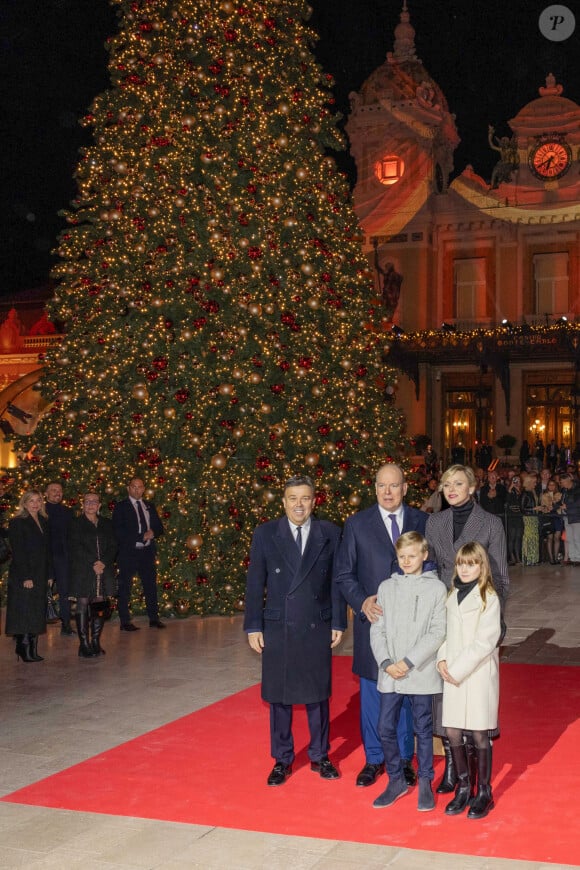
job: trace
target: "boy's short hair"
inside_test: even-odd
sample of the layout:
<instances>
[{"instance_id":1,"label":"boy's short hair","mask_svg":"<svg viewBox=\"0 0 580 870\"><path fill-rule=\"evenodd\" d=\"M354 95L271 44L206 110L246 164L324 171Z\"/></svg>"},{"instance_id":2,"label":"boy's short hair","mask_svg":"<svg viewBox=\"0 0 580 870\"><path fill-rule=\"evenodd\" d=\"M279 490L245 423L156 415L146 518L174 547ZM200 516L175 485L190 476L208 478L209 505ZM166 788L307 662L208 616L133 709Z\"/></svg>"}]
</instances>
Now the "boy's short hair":
<instances>
[{"instance_id":1,"label":"boy's short hair","mask_svg":"<svg viewBox=\"0 0 580 870\"><path fill-rule=\"evenodd\" d=\"M410 531L400 535L395 544L396 553L402 548L413 545L418 545L422 548L424 552L428 552L429 545L425 537L420 532L414 531Z\"/></svg>"}]
</instances>

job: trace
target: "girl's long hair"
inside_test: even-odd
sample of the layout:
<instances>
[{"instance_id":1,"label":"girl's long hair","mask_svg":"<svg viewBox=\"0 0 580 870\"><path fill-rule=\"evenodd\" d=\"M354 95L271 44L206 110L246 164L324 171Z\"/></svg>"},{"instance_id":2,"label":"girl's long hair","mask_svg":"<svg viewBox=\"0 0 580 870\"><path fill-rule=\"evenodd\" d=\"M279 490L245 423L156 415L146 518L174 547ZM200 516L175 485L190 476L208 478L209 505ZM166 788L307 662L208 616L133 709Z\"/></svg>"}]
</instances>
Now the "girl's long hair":
<instances>
[{"instance_id":1,"label":"girl's long hair","mask_svg":"<svg viewBox=\"0 0 580 870\"><path fill-rule=\"evenodd\" d=\"M459 564L479 565L481 570L478 580L478 585L483 604L483 610L486 607L487 595L489 593L497 594L494 585L488 556L484 547L478 542L472 541L464 545L457 551L455 561L455 568Z\"/></svg>"}]
</instances>

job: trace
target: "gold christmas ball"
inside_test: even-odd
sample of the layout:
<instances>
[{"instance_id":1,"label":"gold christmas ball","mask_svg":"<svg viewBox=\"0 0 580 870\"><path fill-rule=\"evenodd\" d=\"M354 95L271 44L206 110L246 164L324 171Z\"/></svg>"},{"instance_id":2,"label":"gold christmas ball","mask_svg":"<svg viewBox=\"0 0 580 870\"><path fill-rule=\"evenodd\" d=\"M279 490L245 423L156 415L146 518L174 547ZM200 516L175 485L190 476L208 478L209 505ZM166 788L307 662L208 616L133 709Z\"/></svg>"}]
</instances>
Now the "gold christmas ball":
<instances>
[{"instance_id":1,"label":"gold christmas ball","mask_svg":"<svg viewBox=\"0 0 580 870\"><path fill-rule=\"evenodd\" d=\"M361 501L361 497L357 494L353 493L349 496L348 501L350 505L355 507L359 505Z\"/></svg>"},{"instance_id":2,"label":"gold christmas ball","mask_svg":"<svg viewBox=\"0 0 580 870\"><path fill-rule=\"evenodd\" d=\"M232 377L236 379L240 379L242 378L244 373L242 369L238 367L237 367L232 370Z\"/></svg>"},{"instance_id":3,"label":"gold christmas ball","mask_svg":"<svg viewBox=\"0 0 580 870\"><path fill-rule=\"evenodd\" d=\"M186 599L177 599L175 602L175 609L178 614L184 616L189 612L190 606L190 602Z\"/></svg>"},{"instance_id":4,"label":"gold christmas ball","mask_svg":"<svg viewBox=\"0 0 580 870\"><path fill-rule=\"evenodd\" d=\"M237 439L241 438L244 434L244 430L243 428L238 426L238 427L234 428L232 432L233 436Z\"/></svg>"},{"instance_id":5,"label":"gold christmas ball","mask_svg":"<svg viewBox=\"0 0 580 870\"><path fill-rule=\"evenodd\" d=\"M252 373L249 378L251 384L256 385L261 383L262 379L262 375L261 375L257 372L252 372Z\"/></svg>"},{"instance_id":6,"label":"gold christmas ball","mask_svg":"<svg viewBox=\"0 0 580 870\"><path fill-rule=\"evenodd\" d=\"M273 303L269 303L263 306L266 313L270 315L274 314L275 310L275 306Z\"/></svg>"},{"instance_id":7,"label":"gold christmas ball","mask_svg":"<svg viewBox=\"0 0 580 870\"><path fill-rule=\"evenodd\" d=\"M219 386L218 390L220 394L225 396L230 395L234 392L234 385L229 383L224 383Z\"/></svg>"},{"instance_id":8,"label":"gold christmas ball","mask_svg":"<svg viewBox=\"0 0 580 870\"><path fill-rule=\"evenodd\" d=\"M144 383L135 383L132 389L132 397L138 400L143 400L147 398L148 394L147 388Z\"/></svg>"},{"instance_id":9,"label":"gold christmas ball","mask_svg":"<svg viewBox=\"0 0 580 870\"><path fill-rule=\"evenodd\" d=\"M224 469L227 463L227 457L223 454L219 453L214 455L211 459L211 466L217 469Z\"/></svg>"},{"instance_id":10,"label":"gold christmas ball","mask_svg":"<svg viewBox=\"0 0 580 870\"><path fill-rule=\"evenodd\" d=\"M307 171L304 167L299 167L296 171L296 177L300 180L304 180L307 176Z\"/></svg>"},{"instance_id":11,"label":"gold christmas ball","mask_svg":"<svg viewBox=\"0 0 580 870\"><path fill-rule=\"evenodd\" d=\"M148 214L151 218L156 218L159 214L159 209L153 206L149 208L147 212Z\"/></svg>"},{"instance_id":12,"label":"gold christmas ball","mask_svg":"<svg viewBox=\"0 0 580 870\"><path fill-rule=\"evenodd\" d=\"M311 391L312 395L316 397L320 397L322 395L322 391L321 388L316 385L312 387Z\"/></svg>"},{"instance_id":13,"label":"gold christmas ball","mask_svg":"<svg viewBox=\"0 0 580 870\"><path fill-rule=\"evenodd\" d=\"M352 362L350 359L344 358L346 359L341 360L341 366L347 371L351 369L352 367Z\"/></svg>"},{"instance_id":14,"label":"gold christmas ball","mask_svg":"<svg viewBox=\"0 0 580 870\"><path fill-rule=\"evenodd\" d=\"M248 306L248 308L249 312L254 316L260 316L262 312L262 308L261 304L253 303Z\"/></svg>"},{"instance_id":15,"label":"gold christmas ball","mask_svg":"<svg viewBox=\"0 0 580 870\"><path fill-rule=\"evenodd\" d=\"M311 275L313 271L313 267L312 264L308 263L303 263L300 268L304 275Z\"/></svg>"},{"instance_id":16,"label":"gold christmas ball","mask_svg":"<svg viewBox=\"0 0 580 870\"><path fill-rule=\"evenodd\" d=\"M163 410L164 417L167 419L174 419L176 415L176 413L175 408L171 407L165 407Z\"/></svg>"},{"instance_id":17,"label":"gold christmas ball","mask_svg":"<svg viewBox=\"0 0 580 870\"><path fill-rule=\"evenodd\" d=\"M309 466L316 466L319 461L319 454L315 453L316 452L312 452L305 455L305 463Z\"/></svg>"},{"instance_id":18,"label":"gold christmas ball","mask_svg":"<svg viewBox=\"0 0 580 870\"><path fill-rule=\"evenodd\" d=\"M272 409L271 405L267 403L263 403L261 406L261 412L266 415L271 413Z\"/></svg>"},{"instance_id":19,"label":"gold christmas ball","mask_svg":"<svg viewBox=\"0 0 580 870\"><path fill-rule=\"evenodd\" d=\"M221 531L221 527L218 523L214 523L210 528L210 533L213 535L219 535Z\"/></svg>"},{"instance_id":20,"label":"gold christmas ball","mask_svg":"<svg viewBox=\"0 0 580 870\"><path fill-rule=\"evenodd\" d=\"M197 550L202 546L203 542L203 537L198 534L190 534L186 539L186 547L191 550Z\"/></svg>"},{"instance_id":21,"label":"gold christmas ball","mask_svg":"<svg viewBox=\"0 0 580 870\"><path fill-rule=\"evenodd\" d=\"M307 301L308 306L313 310L315 310L319 308L319 303L320 305L318 298L314 297L310 297Z\"/></svg>"},{"instance_id":22,"label":"gold christmas ball","mask_svg":"<svg viewBox=\"0 0 580 870\"><path fill-rule=\"evenodd\" d=\"M181 334L181 338L186 341L192 340L191 339L193 334L191 330L187 329L184 329Z\"/></svg>"}]
</instances>

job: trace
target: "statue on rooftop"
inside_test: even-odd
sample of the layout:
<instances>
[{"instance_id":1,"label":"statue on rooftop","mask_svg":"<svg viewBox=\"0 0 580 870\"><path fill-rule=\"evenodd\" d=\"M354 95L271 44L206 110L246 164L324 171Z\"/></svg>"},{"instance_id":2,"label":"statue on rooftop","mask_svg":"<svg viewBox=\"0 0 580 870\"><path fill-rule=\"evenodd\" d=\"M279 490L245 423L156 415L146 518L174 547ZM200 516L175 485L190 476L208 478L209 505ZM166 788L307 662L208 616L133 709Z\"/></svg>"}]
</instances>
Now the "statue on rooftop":
<instances>
[{"instance_id":1,"label":"statue on rooftop","mask_svg":"<svg viewBox=\"0 0 580 870\"><path fill-rule=\"evenodd\" d=\"M499 184L510 182L512 178L512 173L519 167L519 161L517 145L517 139L515 136L511 138L506 136L499 138L495 135L495 129L492 125L488 125L488 141L491 148L500 153L500 159L493 168L490 185L490 189L497 189Z\"/></svg>"},{"instance_id":2,"label":"statue on rooftop","mask_svg":"<svg viewBox=\"0 0 580 870\"><path fill-rule=\"evenodd\" d=\"M403 276L395 270L393 263L387 262L384 267L380 266L378 252L378 240L373 238L373 245L375 252L375 268L379 277L379 284L381 288L382 299L385 306L387 318L391 319L397 307L399 300Z\"/></svg>"}]
</instances>

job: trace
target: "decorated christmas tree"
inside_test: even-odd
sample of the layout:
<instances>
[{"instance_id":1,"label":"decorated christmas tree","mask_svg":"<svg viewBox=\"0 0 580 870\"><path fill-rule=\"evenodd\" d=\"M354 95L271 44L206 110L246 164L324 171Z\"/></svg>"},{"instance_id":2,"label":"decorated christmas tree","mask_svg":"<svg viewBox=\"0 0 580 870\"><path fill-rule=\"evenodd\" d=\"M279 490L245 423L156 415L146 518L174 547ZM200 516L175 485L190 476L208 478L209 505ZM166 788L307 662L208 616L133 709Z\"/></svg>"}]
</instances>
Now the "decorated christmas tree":
<instances>
[{"instance_id":1,"label":"decorated christmas tree","mask_svg":"<svg viewBox=\"0 0 580 870\"><path fill-rule=\"evenodd\" d=\"M257 523L280 514L281 483L292 473L310 473L316 481L318 514L341 522L368 493L377 464L401 453L401 421L392 401L392 376L380 362L384 336L373 326L372 285L367 260L362 256L348 186L327 150L343 147L333 110L332 84L312 55L315 37L307 24L309 7L300 0L118 0L119 32L109 41L111 88L96 98L84 122L94 133L93 144L83 152L77 170L78 194L66 215L68 226L59 239L56 292L48 314L65 325L65 341L47 354L41 390L53 404L34 434L35 449L20 471L33 486L61 477L69 497L95 487L111 509L131 475L141 476L154 497L167 530L159 553L162 614L229 613L242 609L250 536ZM28 451L32 441L19 440L17 450Z\"/></svg>"}]
</instances>

